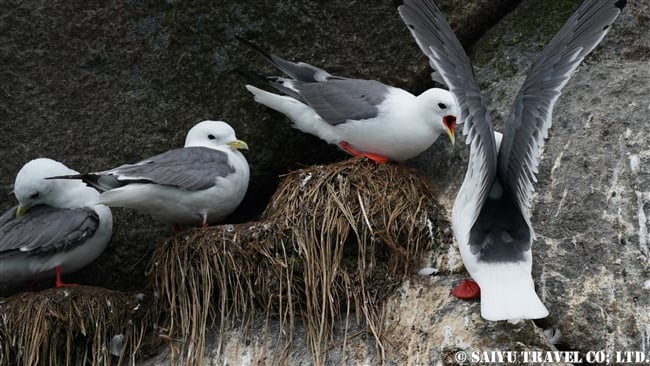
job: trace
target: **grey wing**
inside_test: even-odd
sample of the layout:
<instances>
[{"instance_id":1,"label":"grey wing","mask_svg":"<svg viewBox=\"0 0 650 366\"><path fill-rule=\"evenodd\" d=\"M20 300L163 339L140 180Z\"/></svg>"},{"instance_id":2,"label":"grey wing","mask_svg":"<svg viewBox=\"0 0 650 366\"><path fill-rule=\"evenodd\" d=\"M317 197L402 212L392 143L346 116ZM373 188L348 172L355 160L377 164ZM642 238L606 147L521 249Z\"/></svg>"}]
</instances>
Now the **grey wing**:
<instances>
[{"instance_id":1,"label":"grey wing","mask_svg":"<svg viewBox=\"0 0 650 366\"><path fill-rule=\"evenodd\" d=\"M440 75L444 82L457 100L461 113L461 119L464 123L463 133L466 137L466 143L470 145L470 164L468 168L477 183L478 191L477 202L483 202L496 176L497 162L497 152L493 129L485 102L474 75L470 60L447 22L432 0L404 0L404 4L397 7L400 15L423 52L429 59L431 65Z\"/></svg>"},{"instance_id":2,"label":"grey wing","mask_svg":"<svg viewBox=\"0 0 650 366\"><path fill-rule=\"evenodd\" d=\"M12 220L16 217L16 211L18 207L19 206L14 206L3 214L0 218L0 227L1 227L8 222Z\"/></svg>"},{"instance_id":3,"label":"grey wing","mask_svg":"<svg viewBox=\"0 0 650 366\"><path fill-rule=\"evenodd\" d=\"M601 41L625 5L625 1L618 0L589 0L584 2L568 20L543 51L531 67L525 82L515 98L510 115L506 123L498 163L500 179L508 190L515 194L520 209L529 208L537 172L539 157L544 144L544 140L551 125L552 110L563 88L578 65Z\"/></svg>"},{"instance_id":4,"label":"grey wing","mask_svg":"<svg viewBox=\"0 0 650 366\"><path fill-rule=\"evenodd\" d=\"M185 147L163 153L137 163L124 165L108 171L93 174L100 179L104 179L103 183L107 185L109 179L113 180L113 184L119 186L131 183L152 183L177 187L192 191L207 189L215 185L216 178L232 174L235 170L229 160L228 154L222 151L204 147Z\"/></svg>"},{"instance_id":5,"label":"grey wing","mask_svg":"<svg viewBox=\"0 0 650 366\"><path fill-rule=\"evenodd\" d=\"M361 120L375 117L377 113L377 105L385 98L387 86L377 81L367 80L350 79L333 75L318 67L302 62L291 62L277 56L257 45L240 37L236 36L238 40L254 50L268 61L291 77L291 79L272 76L261 76L262 79L278 90L300 101L309 105L327 122L333 125L337 125L349 120Z\"/></svg>"},{"instance_id":6,"label":"grey wing","mask_svg":"<svg viewBox=\"0 0 650 366\"><path fill-rule=\"evenodd\" d=\"M446 84L446 83L442 77L441 77L440 73L436 71L435 66L430 60L429 62L431 69L432 67L431 78L432 80L439 83L444 85L448 87Z\"/></svg>"},{"instance_id":7,"label":"grey wing","mask_svg":"<svg viewBox=\"0 0 650 366\"><path fill-rule=\"evenodd\" d=\"M238 36L235 36L236 39L254 50L264 58L293 79L306 82L313 82L324 81L330 78L334 77L326 71L315 66L302 62L292 62L279 57L273 54L259 46L249 41Z\"/></svg>"},{"instance_id":8,"label":"grey wing","mask_svg":"<svg viewBox=\"0 0 650 366\"><path fill-rule=\"evenodd\" d=\"M71 249L82 244L95 233L99 224L99 218L96 212L88 208L66 209L59 209L46 206L34 206L25 215L8 220L0 225L0 258L14 255L20 253L25 253L31 255L46 255Z\"/></svg>"},{"instance_id":9,"label":"grey wing","mask_svg":"<svg viewBox=\"0 0 650 366\"><path fill-rule=\"evenodd\" d=\"M378 113L378 106L386 97L389 91L389 87L382 83L374 80L350 79L337 79L315 83L294 83L303 101L311 107L322 118L331 125L336 125L344 123L348 120L362 120L376 117Z\"/></svg>"}]
</instances>

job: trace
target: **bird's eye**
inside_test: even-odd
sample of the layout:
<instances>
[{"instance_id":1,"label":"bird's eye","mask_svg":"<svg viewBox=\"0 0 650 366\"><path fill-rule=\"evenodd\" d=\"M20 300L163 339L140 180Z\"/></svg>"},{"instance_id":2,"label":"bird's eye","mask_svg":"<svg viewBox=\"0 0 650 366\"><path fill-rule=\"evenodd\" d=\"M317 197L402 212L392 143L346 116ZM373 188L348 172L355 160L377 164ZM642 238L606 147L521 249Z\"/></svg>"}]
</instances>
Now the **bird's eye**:
<instances>
[{"instance_id":1,"label":"bird's eye","mask_svg":"<svg viewBox=\"0 0 650 366\"><path fill-rule=\"evenodd\" d=\"M442 109L446 109L447 107L446 105L442 103L438 103L438 107Z\"/></svg>"},{"instance_id":2,"label":"bird's eye","mask_svg":"<svg viewBox=\"0 0 650 366\"><path fill-rule=\"evenodd\" d=\"M39 197L39 192L37 192L33 194L30 196L30 199L35 199Z\"/></svg>"},{"instance_id":3,"label":"bird's eye","mask_svg":"<svg viewBox=\"0 0 650 366\"><path fill-rule=\"evenodd\" d=\"M209 136L208 134L208 138L211 140L214 140L216 137L214 135L210 134Z\"/></svg>"}]
</instances>

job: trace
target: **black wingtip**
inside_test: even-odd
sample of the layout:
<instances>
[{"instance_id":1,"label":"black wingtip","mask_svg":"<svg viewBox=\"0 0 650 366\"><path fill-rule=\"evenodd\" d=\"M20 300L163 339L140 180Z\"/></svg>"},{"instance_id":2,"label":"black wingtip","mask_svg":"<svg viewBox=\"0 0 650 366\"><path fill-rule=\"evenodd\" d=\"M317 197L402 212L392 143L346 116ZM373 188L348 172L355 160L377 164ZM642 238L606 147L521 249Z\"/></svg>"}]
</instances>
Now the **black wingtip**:
<instances>
[{"instance_id":1,"label":"black wingtip","mask_svg":"<svg viewBox=\"0 0 650 366\"><path fill-rule=\"evenodd\" d=\"M265 75L255 71L250 70L240 66L238 66L233 69L234 72L252 80L260 80L266 82L268 82L269 77Z\"/></svg>"},{"instance_id":2,"label":"black wingtip","mask_svg":"<svg viewBox=\"0 0 650 366\"><path fill-rule=\"evenodd\" d=\"M255 44L248 40L240 36L236 35L234 37L241 43L256 51L264 57L269 60L272 60L271 53L267 50L256 44Z\"/></svg>"},{"instance_id":3,"label":"black wingtip","mask_svg":"<svg viewBox=\"0 0 650 366\"><path fill-rule=\"evenodd\" d=\"M619 8L621 11L627 4L627 0L619 0L615 3L615 7Z\"/></svg>"},{"instance_id":4,"label":"black wingtip","mask_svg":"<svg viewBox=\"0 0 650 366\"><path fill-rule=\"evenodd\" d=\"M250 41L246 39L241 36L237 35L234 35L234 38L241 43L249 47L254 48L255 48L255 45L250 42Z\"/></svg>"},{"instance_id":5,"label":"black wingtip","mask_svg":"<svg viewBox=\"0 0 650 366\"><path fill-rule=\"evenodd\" d=\"M60 179L83 179L83 175L82 174L79 174L75 175L68 175L56 176L48 177L44 178L47 180Z\"/></svg>"},{"instance_id":6,"label":"black wingtip","mask_svg":"<svg viewBox=\"0 0 650 366\"><path fill-rule=\"evenodd\" d=\"M56 176L44 178L49 180L52 179L71 179L80 180L88 186L97 190L102 193L108 189L104 187L99 183L101 176L93 173L81 173L83 174L68 175Z\"/></svg>"},{"instance_id":7,"label":"black wingtip","mask_svg":"<svg viewBox=\"0 0 650 366\"><path fill-rule=\"evenodd\" d=\"M74 175L67 175L48 177L44 178L47 180L63 179L74 180L80 180L84 183L89 187L99 190L100 192L105 190L100 187L98 183L99 177L91 174L76 174Z\"/></svg>"}]
</instances>

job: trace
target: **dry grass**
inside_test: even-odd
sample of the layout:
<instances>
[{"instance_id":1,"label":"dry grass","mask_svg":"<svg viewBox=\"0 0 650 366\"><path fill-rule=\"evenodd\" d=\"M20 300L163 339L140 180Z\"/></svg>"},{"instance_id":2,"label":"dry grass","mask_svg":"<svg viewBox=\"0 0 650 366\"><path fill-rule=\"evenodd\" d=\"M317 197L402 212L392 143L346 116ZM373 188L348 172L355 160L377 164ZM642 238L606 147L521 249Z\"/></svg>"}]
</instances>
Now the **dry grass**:
<instances>
[{"instance_id":1,"label":"dry grass","mask_svg":"<svg viewBox=\"0 0 650 366\"><path fill-rule=\"evenodd\" d=\"M4 300L0 305L0 365L112 365L135 364L135 356L144 348L150 349L155 346L156 339L149 337L155 320L150 301L151 296L145 297L99 288L84 286L61 289L53 288L38 292L21 293ZM112 346L111 342L117 335L122 335L121 348L119 342L113 341L113 350L117 355L111 355Z\"/></svg>"},{"instance_id":2,"label":"dry grass","mask_svg":"<svg viewBox=\"0 0 650 366\"><path fill-rule=\"evenodd\" d=\"M343 319L363 324L376 341L378 355L382 356L382 302L418 265L424 252L449 235L444 209L435 200L435 196L423 178L413 170L396 165L377 165L361 159L351 159L334 165L312 167L293 172L285 176L260 222L212 227L206 230L196 230L164 242L153 255L151 278L155 289L160 292L163 309L168 312L166 332L177 354L188 364L203 364L205 329L213 321L218 321L222 331L228 326L240 326L245 329L250 320L259 315L279 319L284 337L268 362L274 364L287 362L295 324L299 321L305 325L307 338L315 364L326 363L328 348L336 343L332 336L334 320ZM345 349L347 336L341 346Z\"/></svg>"}]
</instances>

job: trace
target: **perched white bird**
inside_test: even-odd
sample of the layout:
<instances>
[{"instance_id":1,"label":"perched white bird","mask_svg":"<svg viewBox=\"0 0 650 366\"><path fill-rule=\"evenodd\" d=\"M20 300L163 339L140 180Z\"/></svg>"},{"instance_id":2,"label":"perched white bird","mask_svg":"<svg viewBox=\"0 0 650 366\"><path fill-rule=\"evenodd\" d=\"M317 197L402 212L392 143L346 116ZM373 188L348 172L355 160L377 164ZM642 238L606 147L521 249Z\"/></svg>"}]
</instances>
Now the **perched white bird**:
<instances>
[{"instance_id":1,"label":"perched white bird","mask_svg":"<svg viewBox=\"0 0 650 366\"><path fill-rule=\"evenodd\" d=\"M502 141L495 139L488 111L473 73L471 64L461 45L441 13L432 0L405 0L398 10L418 44L458 101L467 142L470 146L470 159L466 175L455 202L452 214L452 225L466 269L480 286L481 314L488 321L544 318L548 313L535 291L532 275L532 242L535 237L529 218L533 188L540 154L551 123L552 110L564 86L583 59L603 38L625 5L625 0L587 0L572 15L532 65L522 87L516 96L504 129Z\"/></svg>"},{"instance_id":2,"label":"perched white bird","mask_svg":"<svg viewBox=\"0 0 650 366\"><path fill-rule=\"evenodd\" d=\"M123 165L116 168L100 172L52 177L59 179L81 179L101 192L99 202L112 207L123 207L137 210L148 215L161 222L174 225L176 231L180 230L179 225L199 225L206 226L220 221L236 209L246 194L250 176L248 163L239 149L249 149L245 142L237 139L234 131L230 125L221 121L203 121L194 126L187 134L184 148L175 149L132 164Z\"/></svg>"},{"instance_id":3,"label":"perched white bird","mask_svg":"<svg viewBox=\"0 0 650 366\"><path fill-rule=\"evenodd\" d=\"M78 270L92 262L105 250L112 233L112 217L110 209L104 205L96 203L100 194L80 181L47 180L48 176L79 173L59 162L44 158L39 158L26 163L17 174L14 186L14 193L19 203L0 217L0 283L29 281L56 275L56 287L67 286L61 279L61 273L69 273Z\"/></svg>"},{"instance_id":4,"label":"perched white bird","mask_svg":"<svg viewBox=\"0 0 650 366\"><path fill-rule=\"evenodd\" d=\"M295 63L280 58L245 40L237 39L250 46L279 69L287 74L290 78L267 76L259 76L266 82L286 95L279 95L265 91L250 85L246 85L256 101L282 113L291 119L298 130L317 136L328 143L337 145L352 155L366 157L380 163L390 160L401 162L418 155L431 146L441 133L446 133L453 144L457 110L455 99L446 89L432 88L416 96L402 89L388 86L378 81L346 78L332 75L320 68L301 62Z\"/></svg>"}]
</instances>

